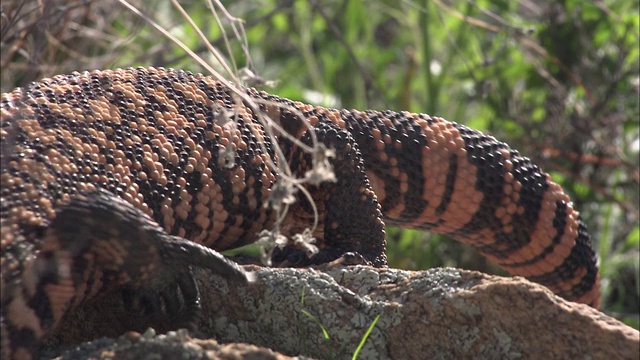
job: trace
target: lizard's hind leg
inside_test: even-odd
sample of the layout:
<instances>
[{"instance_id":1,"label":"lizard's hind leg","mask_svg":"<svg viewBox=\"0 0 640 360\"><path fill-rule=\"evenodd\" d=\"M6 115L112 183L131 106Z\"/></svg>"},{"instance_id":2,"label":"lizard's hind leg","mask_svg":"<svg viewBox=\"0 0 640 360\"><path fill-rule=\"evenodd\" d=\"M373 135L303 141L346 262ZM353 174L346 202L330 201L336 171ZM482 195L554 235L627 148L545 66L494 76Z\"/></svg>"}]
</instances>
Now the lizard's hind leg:
<instances>
[{"instance_id":1,"label":"lizard's hind leg","mask_svg":"<svg viewBox=\"0 0 640 360\"><path fill-rule=\"evenodd\" d=\"M384 223L379 203L364 170L364 163L357 143L349 132L328 121L319 121L314 127L317 142L335 151L335 157L330 160L336 178L335 182L325 181L318 185L306 185L317 208L319 224L314 235L317 239L318 253L309 258L304 252L291 246L285 248L274 253L275 264L283 263L289 266L302 266L325 263L338 260L346 264L366 264L379 267L387 265ZM312 224L314 213L308 199L303 196L298 196L297 202L291 206L286 223L290 225L289 234L302 232L305 226ZM313 161L311 155L296 146L283 146L284 149L292 149L286 156L292 169L300 177L305 176L312 168ZM309 146L313 146L312 134L308 131L302 136L301 141Z\"/></svg>"}]
</instances>

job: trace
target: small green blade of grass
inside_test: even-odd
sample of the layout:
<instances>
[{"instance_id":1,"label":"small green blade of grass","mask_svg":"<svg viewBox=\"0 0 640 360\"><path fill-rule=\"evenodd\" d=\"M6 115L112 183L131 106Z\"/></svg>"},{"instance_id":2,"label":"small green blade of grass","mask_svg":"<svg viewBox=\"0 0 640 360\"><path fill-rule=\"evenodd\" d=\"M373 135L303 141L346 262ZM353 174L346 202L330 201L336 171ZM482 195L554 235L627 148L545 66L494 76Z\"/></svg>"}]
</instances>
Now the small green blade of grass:
<instances>
[{"instance_id":1,"label":"small green blade of grass","mask_svg":"<svg viewBox=\"0 0 640 360\"><path fill-rule=\"evenodd\" d=\"M318 319L313 315L307 311L303 309L300 309L301 313L313 320L320 327L327 344L330 355L331 353L331 358L333 358L333 351L331 345L330 336L328 332ZM305 288L303 288L301 294L301 306L304 306L305 298Z\"/></svg>"},{"instance_id":2,"label":"small green blade of grass","mask_svg":"<svg viewBox=\"0 0 640 360\"><path fill-rule=\"evenodd\" d=\"M361 351L369 336L375 326L381 315L382 314L378 314L373 321L367 330L360 342L353 355L352 360L356 360L360 351Z\"/></svg>"},{"instance_id":3,"label":"small green blade of grass","mask_svg":"<svg viewBox=\"0 0 640 360\"><path fill-rule=\"evenodd\" d=\"M323 326L319 320L314 316L307 311L303 309L299 310L305 315L310 318L319 325L323 333L323 335L328 342L330 341L330 337L327 331Z\"/></svg>"}]
</instances>

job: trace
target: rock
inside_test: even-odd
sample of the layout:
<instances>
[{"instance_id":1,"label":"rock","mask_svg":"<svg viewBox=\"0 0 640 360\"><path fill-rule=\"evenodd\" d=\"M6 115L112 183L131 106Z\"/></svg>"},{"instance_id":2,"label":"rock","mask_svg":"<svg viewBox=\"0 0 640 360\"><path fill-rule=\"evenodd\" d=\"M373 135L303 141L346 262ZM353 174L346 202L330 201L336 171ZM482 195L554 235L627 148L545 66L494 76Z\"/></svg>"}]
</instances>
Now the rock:
<instances>
[{"instance_id":1,"label":"rock","mask_svg":"<svg viewBox=\"0 0 640 360\"><path fill-rule=\"evenodd\" d=\"M545 288L521 278L506 278L457 269L433 269L419 272L365 267L322 266L312 269L246 267L258 273L259 283L241 287L203 270L195 271L202 293L202 311L194 337L217 340L222 343L247 343L293 356L301 354L316 358L351 358L369 327L379 314L378 320L359 353L360 358L399 359L424 358L551 358L638 359L640 352L640 334L635 330L589 306L569 302L556 296ZM105 336L116 337L134 326L153 326L124 311L117 294L99 302L85 306L67 319L48 345L58 350L64 345ZM190 349L211 340L195 340L185 335L181 342ZM143 352L165 354L167 348L150 342Z\"/></svg>"},{"instance_id":2,"label":"rock","mask_svg":"<svg viewBox=\"0 0 640 360\"><path fill-rule=\"evenodd\" d=\"M237 343L229 344L220 344L213 339L205 340L194 339L189 337L186 330L171 331L164 335L156 336L155 331L149 329L143 335L136 332L129 332L115 340L106 338L86 343L76 349L69 351L62 356L60 360L91 359L133 359L137 360L148 359L181 359L185 360L194 359L247 359L284 360L292 358L272 351L268 349L248 344Z\"/></svg>"}]
</instances>

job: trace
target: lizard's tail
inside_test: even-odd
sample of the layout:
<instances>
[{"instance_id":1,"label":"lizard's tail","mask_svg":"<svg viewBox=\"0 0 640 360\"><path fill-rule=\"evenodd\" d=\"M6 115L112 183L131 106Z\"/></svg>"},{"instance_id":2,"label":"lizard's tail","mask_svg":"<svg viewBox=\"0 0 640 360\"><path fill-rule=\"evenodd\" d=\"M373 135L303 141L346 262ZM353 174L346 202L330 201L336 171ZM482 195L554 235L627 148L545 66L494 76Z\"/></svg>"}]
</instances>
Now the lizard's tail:
<instances>
[{"instance_id":1,"label":"lizard's tail","mask_svg":"<svg viewBox=\"0 0 640 360\"><path fill-rule=\"evenodd\" d=\"M421 114L367 111L363 112L347 112L343 114L365 160L367 175L380 203L387 224L426 230L446 235L475 247L483 254L512 274L522 276L546 286L564 298L599 307L599 283L597 259L588 231L567 195L555 182L528 159L498 140L459 124Z\"/></svg>"}]
</instances>

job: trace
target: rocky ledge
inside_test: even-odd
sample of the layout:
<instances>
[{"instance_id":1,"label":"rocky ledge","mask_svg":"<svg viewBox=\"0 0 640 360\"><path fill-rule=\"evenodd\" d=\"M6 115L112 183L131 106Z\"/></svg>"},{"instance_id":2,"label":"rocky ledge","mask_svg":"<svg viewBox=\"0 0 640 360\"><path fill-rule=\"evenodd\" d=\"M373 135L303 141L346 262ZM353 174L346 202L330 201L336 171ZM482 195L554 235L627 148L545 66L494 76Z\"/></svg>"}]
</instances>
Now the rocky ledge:
<instances>
[{"instance_id":1,"label":"rocky ledge","mask_svg":"<svg viewBox=\"0 0 640 360\"><path fill-rule=\"evenodd\" d=\"M259 282L247 286L230 283L204 270L195 271L202 293L202 311L196 332L178 331L159 336L146 328L151 325L159 332L171 330L171 324L151 323L123 308L121 296L115 295L84 307L67 318L60 329L46 342L50 351L58 353L64 349L68 350L62 358L138 358L142 355L158 358L175 358L178 353L184 358L284 359L293 356L317 358L351 358L372 323L378 318L359 354L362 359L461 358L556 358L639 359L640 337L638 331L588 306L565 301L541 286L518 277L508 278L457 269L440 268L423 271L410 271L364 267L321 266L311 269L246 267L258 274ZM142 334L125 331L136 328Z\"/></svg>"}]
</instances>

